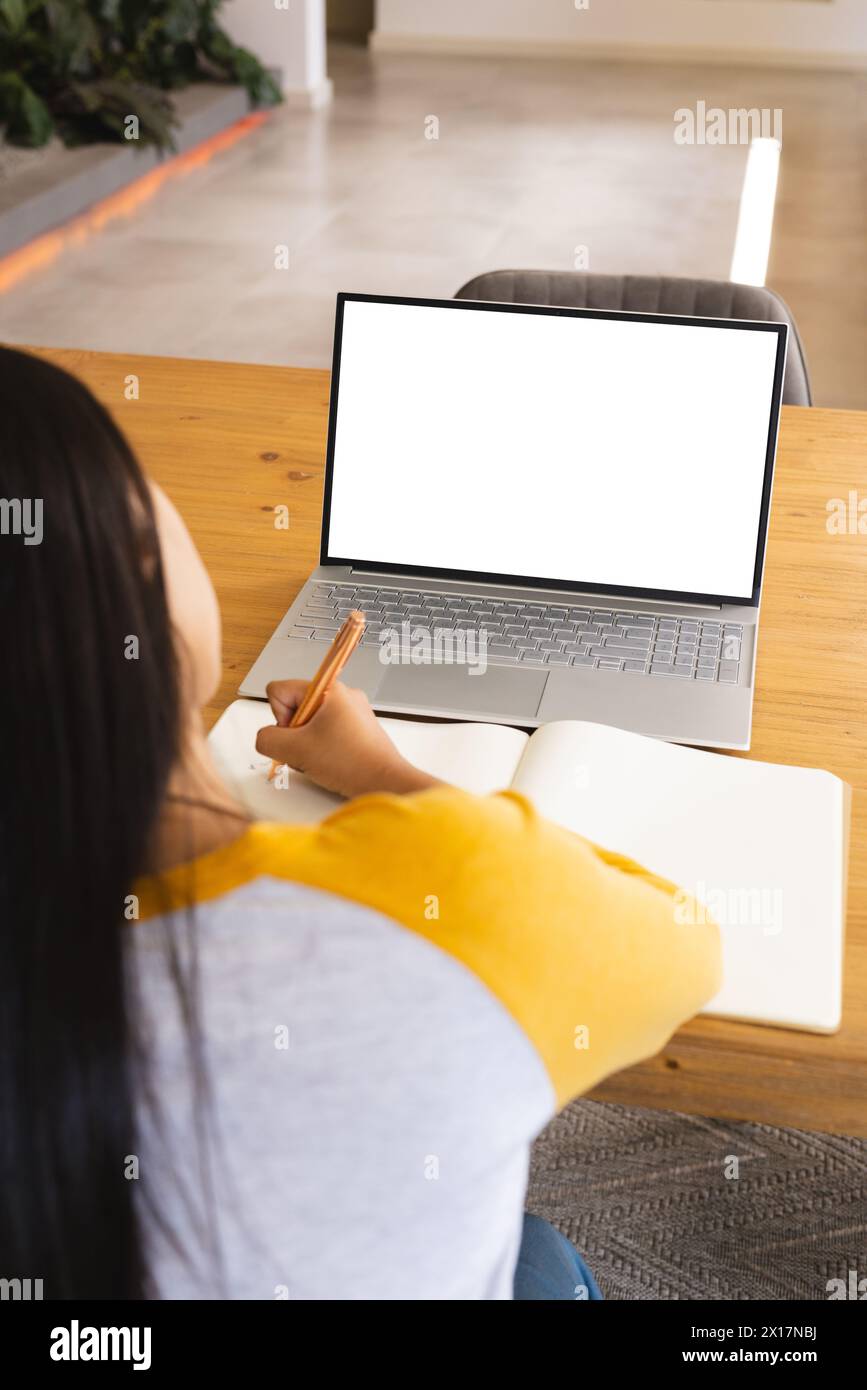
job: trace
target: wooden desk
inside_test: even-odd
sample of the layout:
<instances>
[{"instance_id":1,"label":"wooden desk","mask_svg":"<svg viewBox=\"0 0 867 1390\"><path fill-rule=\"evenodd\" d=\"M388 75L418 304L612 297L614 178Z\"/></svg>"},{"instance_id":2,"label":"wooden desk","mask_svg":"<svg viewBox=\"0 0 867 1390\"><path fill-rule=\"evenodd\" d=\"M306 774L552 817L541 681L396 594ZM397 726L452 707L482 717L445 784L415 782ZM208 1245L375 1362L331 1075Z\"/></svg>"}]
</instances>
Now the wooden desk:
<instances>
[{"instance_id":1,"label":"wooden desk","mask_svg":"<svg viewBox=\"0 0 867 1390\"><path fill-rule=\"evenodd\" d=\"M867 535L830 535L826 529L826 503L867 487L867 413L785 408L783 418L768 554L758 661L758 683L751 758L824 767L848 781L854 790L843 1028L833 1038L702 1018L692 1022L654 1059L613 1077L594 1093L597 1098L687 1112L867 1136ZM47 350L43 354L80 376L110 409L151 473L168 491L186 519L216 584L224 617L224 676L217 699L207 712L210 723L235 695L238 684L294 595L317 561L330 375L323 371ZM275 529L274 507L289 507L289 530ZM138 376L139 400L124 399L125 377Z\"/></svg>"}]
</instances>

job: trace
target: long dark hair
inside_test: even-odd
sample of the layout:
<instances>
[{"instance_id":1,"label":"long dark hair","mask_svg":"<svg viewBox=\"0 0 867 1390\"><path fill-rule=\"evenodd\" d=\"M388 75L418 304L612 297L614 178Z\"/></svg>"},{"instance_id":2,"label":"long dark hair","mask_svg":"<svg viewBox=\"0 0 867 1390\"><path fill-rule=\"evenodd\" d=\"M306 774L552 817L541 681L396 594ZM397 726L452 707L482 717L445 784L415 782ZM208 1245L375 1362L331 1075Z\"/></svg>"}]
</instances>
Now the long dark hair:
<instances>
[{"instance_id":1,"label":"long dark hair","mask_svg":"<svg viewBox=\"0 0 867 1390\"><path fill-rule=\"evenodd\" d=\"M127 1158L136 1152L134 1085L138 1046L124 958L127 896L145 861L181 739L180 683L150 496L140 466L107 412L75 378L34 356L0 347L0 605L2 789L0 793L0 1277L42 1279L45 1298L131 1298L144 1294L146 1275ZM16 533L18 518L37 517L41 501L42 535Z\"/></svg>"}]
</instances>

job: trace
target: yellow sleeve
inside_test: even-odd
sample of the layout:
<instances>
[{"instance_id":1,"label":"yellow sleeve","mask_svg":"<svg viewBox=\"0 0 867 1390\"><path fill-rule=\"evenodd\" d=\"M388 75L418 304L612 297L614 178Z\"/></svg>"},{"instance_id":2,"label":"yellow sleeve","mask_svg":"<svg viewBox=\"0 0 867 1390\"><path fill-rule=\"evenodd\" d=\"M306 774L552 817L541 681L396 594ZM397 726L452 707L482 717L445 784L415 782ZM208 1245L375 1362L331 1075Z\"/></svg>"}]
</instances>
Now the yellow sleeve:
<instances>
[{"instance_id":1,"label":"yellow sleeve","mask_svg":"<svg viewBox=\"0 0 867 1390\"><path fill-rule=\"evenodd\" d=\"M657 1052L680 1024L692 1016L720 987L720 951L717 928L702 914L685 911L681 894L675 911L675 887L622 856L602 851L576 835L542 819L525 798L511 791L483 799L447 787L405 797L379 795L352 801L320 825L298 835L286 871L294 880L321 887L379 910L452 955L482 980L518 1023L543 1060L561 1106L606 1076Z\"/></svg>"}]
</instances>

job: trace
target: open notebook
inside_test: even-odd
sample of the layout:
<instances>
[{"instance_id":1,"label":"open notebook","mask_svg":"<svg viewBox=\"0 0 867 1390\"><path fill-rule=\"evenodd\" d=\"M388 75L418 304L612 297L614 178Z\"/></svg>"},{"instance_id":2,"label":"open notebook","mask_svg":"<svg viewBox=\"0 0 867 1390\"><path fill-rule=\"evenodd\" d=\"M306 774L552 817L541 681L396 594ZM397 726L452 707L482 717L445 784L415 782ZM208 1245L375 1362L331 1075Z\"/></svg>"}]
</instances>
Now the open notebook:
<instances>
[{"instance_id":1,"label":"open notebook","mask_svg":"<svg viewBox=\"0 0 867 1390\"><path fill-rule=\"evenodd\" d=\"M525 794L544 815L604 847L628 855L700 898L720 925L723 939L724 983L706 1013L821 1032L834 1032L840 1023L849 787L828 772L758 762L667 743L604 725L567 721L547 724L531 734L488 723L435 724L382 717L381 722L403 755L430 774L479 795L510 787ZM305 822L320 820L341 802L294 772L289 774L288 786L278 787L265 780L269 762L255 751L256 731L272 719L266 703L238 699L226 710L209 736L222 775L257 819ZM686 902L674 908L688 913Z\"/></svg>"}]
</instances>

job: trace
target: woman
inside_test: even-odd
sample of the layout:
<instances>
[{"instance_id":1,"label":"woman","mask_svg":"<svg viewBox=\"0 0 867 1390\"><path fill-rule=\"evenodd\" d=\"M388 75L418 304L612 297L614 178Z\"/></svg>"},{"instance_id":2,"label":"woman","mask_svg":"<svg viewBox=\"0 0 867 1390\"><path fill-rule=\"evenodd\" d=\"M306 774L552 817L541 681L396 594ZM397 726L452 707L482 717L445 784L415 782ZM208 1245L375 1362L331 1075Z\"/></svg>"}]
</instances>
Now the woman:
<instances>
[{"instance_id":1,"label":"woman","mask_svg":"<svg viewBox=\"0 0 867 1390\"><path fill-rule=\"evenodd\" d=\"M516 794L479 798L436 783L399 757L360 693L339 686L305 729L263 728L258 747L350 799L320 827L253 825L213 768L199 713L218 683L221 626L214 592L184 525L164 494L147 484L123 437L81 383L43 361L0 350L1 496L43 501L41 544L5 528L0 586L6 670L2 735L6 767L0 886L1 1268L43 1278L46 1297L578 1298L599 1296L589 1274L563 1236L523 1215L530 1143L555 1110L611 1072L651 1054L716 991L719 965L716 929L675 920L672 886L544 821ZM278 722L285 725L304 684L287 680L269 691Z\"/></svg>"}]
</instances>

